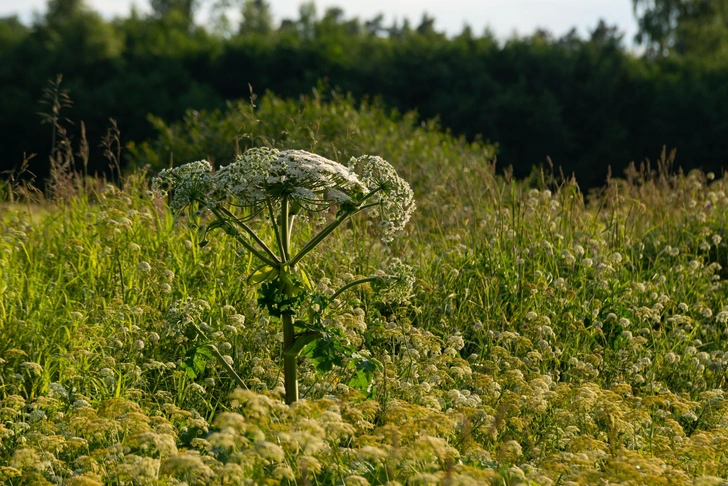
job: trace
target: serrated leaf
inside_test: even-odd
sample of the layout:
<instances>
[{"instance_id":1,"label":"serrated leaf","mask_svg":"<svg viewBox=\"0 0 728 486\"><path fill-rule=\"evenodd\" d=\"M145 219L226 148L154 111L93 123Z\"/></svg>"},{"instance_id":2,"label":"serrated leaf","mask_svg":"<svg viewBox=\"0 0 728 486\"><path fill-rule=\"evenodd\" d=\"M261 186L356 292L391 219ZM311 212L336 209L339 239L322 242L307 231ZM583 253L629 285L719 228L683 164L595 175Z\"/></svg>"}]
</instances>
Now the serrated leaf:
<instances>
[{"instance_id":1,"label":"serrated leaf","mask_svg":"<svg viewBox=\"0 0 728 486\"><path fill-rule=\"evenodd\" d=\"M304 348L303 352L311 361L318 372L322 373L331 370L334 365L341 367L343 364L343 357L347 355L347 350L337 339L318 339Z\"/></svg>"},{"instance_id":2,"label":"serrated leaf","mask_svg":"<svg viewBox=\"0 0 728 486\"><path fill-rule=\"evenodd\" d=\"M193 368L196 374L201 374L205 369L206 363L207 365L207 360L204 356L196 355L193 359Z\"/></svg>"}]
</instances>

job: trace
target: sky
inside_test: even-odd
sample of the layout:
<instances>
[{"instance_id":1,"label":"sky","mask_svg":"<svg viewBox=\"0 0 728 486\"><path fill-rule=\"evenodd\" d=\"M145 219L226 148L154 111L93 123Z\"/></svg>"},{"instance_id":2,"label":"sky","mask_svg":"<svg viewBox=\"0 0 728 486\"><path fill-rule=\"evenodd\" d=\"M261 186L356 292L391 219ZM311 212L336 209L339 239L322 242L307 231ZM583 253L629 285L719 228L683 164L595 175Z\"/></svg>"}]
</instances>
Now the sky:
<instances>
[{"instance_id":1,"label":"sky","mask_svg":"<svg viewBox=\"0 0 728 486\"><path fill-rule=\"evenodd\" d=\"M347 18L357 16L363 19L371 19L379 13L385 14L385 25L389 25L393 20L407 18L416 26L425 12L436 19L435 26L438 31L444 31L451 35L459 33L465 24L469 24L475 33L480 35L487 26L501 39L506 39L515 33L522 36L531 34L538 28L544 28L559 37L574 27L585 37L595 27L601 17L611 25L617 25L625 35L626 44L631 45L637 27L632 8L632 0L316 0L319 15L328 7L337 6L343 9ZM132 3L141 11L149 11L149 0L86 0L87 4L107 18L129 15ZM41 12L45 11L46 0L0 0L0 16L18 14L24 22L30 22L34 11ZM297 18L301 0L268 0L277 21L286 18ZM208 10L214 0L199 0L202 5L197 20L204 21Z\"/></svg>"}]
</instances>

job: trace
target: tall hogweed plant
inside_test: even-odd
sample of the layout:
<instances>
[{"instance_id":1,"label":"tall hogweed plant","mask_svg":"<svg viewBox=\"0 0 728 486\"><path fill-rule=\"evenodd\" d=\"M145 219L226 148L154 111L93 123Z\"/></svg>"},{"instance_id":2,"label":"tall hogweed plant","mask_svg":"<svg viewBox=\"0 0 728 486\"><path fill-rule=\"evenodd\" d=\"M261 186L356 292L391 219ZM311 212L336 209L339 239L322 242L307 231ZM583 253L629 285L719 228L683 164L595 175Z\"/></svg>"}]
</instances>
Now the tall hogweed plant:
<instances>
[{"instance_id":1,"label":"tall hogweed plant","mask_svg":"<svg viewBox=\"0 0 728 486\"><path fill-rule=\"evenodd\" d=\"M346 357L354 374L349 386L365 390L369 387L374 374L381 366L377 361L357 352L341 330L326 325L327 317L342 307L341 298L347 290L366 284L392 302L404 302L410 296L414 280L410 267L397 259L392 259L386 271L380 270L369 276L350 280L339 289L327 295L316 292L304 264L305 258L347 220L362 212L377 218L382 241L389 242L401 232L415 209L413 193L408 183L401 178L390 163L377 156L366 155L351 159L346 166L307 151L252 148L241 155L232 163L214 172L208 161L198 161L162 171L153 181L153 189L160 195L171 194L170 209L178 214L186 210L210 214L209 223L201 227L203 246L210 231L221 229L249 252L250 262L257 260L257 266L248 265L247 285L258 285L258 304L281 322L283 334L283 365L286 403L298 400L297 362L300 355L308 356L319 372L330 370L334 365L342 366ZM240 385L245 385L226 359L206 337L201 326L189 319L189 333L197 345L189 351L184 366L192 377L201 371L206 359L218 359Z\"/></svg>"}]
</instances>

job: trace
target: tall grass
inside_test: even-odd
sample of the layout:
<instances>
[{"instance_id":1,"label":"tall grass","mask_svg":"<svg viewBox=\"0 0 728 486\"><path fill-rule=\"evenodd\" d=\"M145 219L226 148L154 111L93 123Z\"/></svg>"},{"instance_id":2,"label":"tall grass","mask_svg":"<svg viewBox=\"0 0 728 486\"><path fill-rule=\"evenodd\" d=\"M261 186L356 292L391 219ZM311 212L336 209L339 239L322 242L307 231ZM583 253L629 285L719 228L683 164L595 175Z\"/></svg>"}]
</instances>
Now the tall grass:
<instances>
[{"instance_id":1,"label":"tall grass","mask_svg":"<svg viewBox=\"0 0 728 486\"><path fill-rule=\"evenodd\" d=\"M163 204L150 198L144 171L128 175L120 185L73 182L55 202L3 203L0 230L0 472L4 484L540 484L724 484L728 477L728 399L725 394L728 359L728 311L725 285L728 184L710 174L670 172L666 154L655 172L643 166L586 198L575 182L537 173L524 183L496 174L490 146L455 140L429 126L413 126L413 115L390 118L373 106L354 107L349 100L286 102L270 97L256 109L236 107L229 113L191 115L183 125L161 128L160 142L136 150L137 163L203 159L219 134L217 122L254 135L255 143L316 150L333 158L370 152L388 158L414 187L418 209L403 238L388 246L362 236L371 229L359 220L340 228L348 237L331 239L309 266L315 280L347 273L366 275L395 255L417 268L417 291L411 305L395 307L377 301L364 288L338 322L353 342L385 364L369 397L347 388L348 369L338 366L322 377L303 359L299 366L303 401L291 408L283 404L280 325L256 307L254 289L245 285L250 258L222 236L201 249L193 225L175 225ZM178 368L187 347L175 327L181 315L199 321L233 362L249 390L242 390L213 362L196 381Z\"/></svg>"}]
</instances>

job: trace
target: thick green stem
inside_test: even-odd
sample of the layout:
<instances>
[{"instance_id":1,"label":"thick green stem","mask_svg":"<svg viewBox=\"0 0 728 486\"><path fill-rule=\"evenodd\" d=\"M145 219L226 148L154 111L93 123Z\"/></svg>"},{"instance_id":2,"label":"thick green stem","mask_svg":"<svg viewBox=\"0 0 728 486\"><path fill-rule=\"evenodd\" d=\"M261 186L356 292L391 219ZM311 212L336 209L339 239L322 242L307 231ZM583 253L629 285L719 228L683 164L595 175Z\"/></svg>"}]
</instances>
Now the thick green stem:
<instances>
[{"instance_id":1,"label":"thick green stem","mask_svg":"<svg viewBox=\"0 0 728 486\"><path fill-rule=\"evenodd\" d=\"M288 352L292 349L295 343L295 332L293 322L293 316L285 313L282 317L283 323L284 341L283 346L284 374L285 400L288 405L297 401L299 395L298 391L297 370L297 354Z\"/></svg>"},{"instance_id":2,"label":"thick green stem","mask_svg":"<svg viewBox=\"0 0 728 486\"><path fill-rule=\"evenodd\" d=\"M267 207L272 226L275 234L276 241L278 245L281 256L281 261L286 261L286 251L282 237L279 224L278 224L273 211L273 207L269 199L267 199L266 202Z\"/></svg>"},{"instance_id":3,"label":"thick green stem","mask_svg":"<svg viewBox=\"0 0 728 486\"><path fill-rule=\"evenodd\" d=\"M293 321L293 315L289 313L282 314L284 340L283 347L284 375L285 401L289 405L297 401L299 396L297 374L297 354L289 352L294 347L296 339ZM282 259L286 262L289 260L289 249L288 220L289 214L288 200L284 197L282 203L280 225L281 233L278 233L278 228L276 228L276 234L279 238ZM293 289L291 285L286 284L283 290L287 300L291 299L293 295ZM282 267L281 272L292 271L292 265ZM270 207L272 220L272 209Z\"/></svg>"},{"instance_id":4,"label":"thick green stem","mask_svg":"<svg viewBox=\"0 0 728 486\"><path fill-rule=\"evenodd\" d=\"M289 253L290 249L289 218L289 204L288 197L284 196L281 203L281 219L280 223L282 244L282 249L283 253L282 258L284 262L290 259Z\"/></svg>"}]
</instances>

